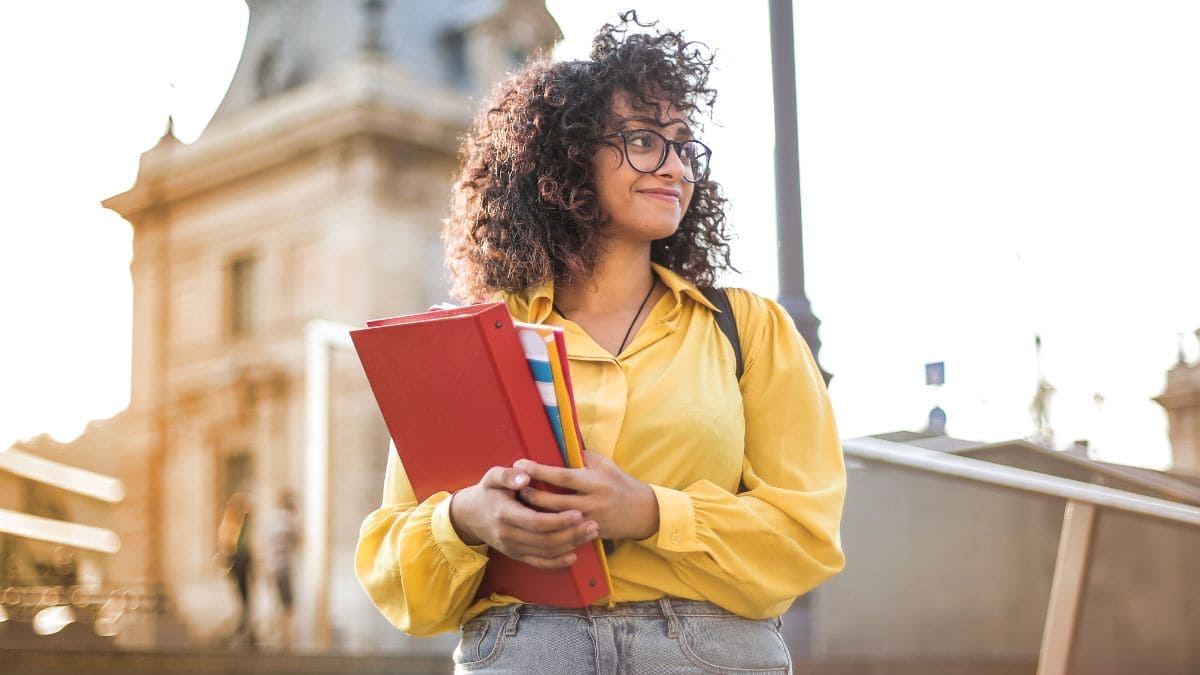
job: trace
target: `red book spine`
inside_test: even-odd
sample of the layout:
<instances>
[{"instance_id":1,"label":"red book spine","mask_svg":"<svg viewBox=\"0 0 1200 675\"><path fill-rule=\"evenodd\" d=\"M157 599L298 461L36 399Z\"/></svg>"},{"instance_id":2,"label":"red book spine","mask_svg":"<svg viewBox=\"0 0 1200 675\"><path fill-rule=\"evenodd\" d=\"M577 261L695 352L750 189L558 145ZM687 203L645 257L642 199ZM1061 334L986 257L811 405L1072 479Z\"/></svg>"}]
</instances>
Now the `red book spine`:
<instances>
[{"instance_id":1,"label":"red book spine","mask_svg":"<svg viewBox=\"0 0 1200 675\"><path fill-rule=\"evenodd\" d=\"M609 589L594 546L590 541L576 549L577 560L572 566L555 570L543 570L512 559L494 550L489 551L489 563L478 592L482 596L494 593L516 597L527 603L569 607L578 607L592 604L608 595ZM506 316L493 322L491 317L481 317L480 329L484 331L484 341L492 352L491 362L496 369L495 378L504 384L514 419L518 420L517 432L529 458L541 464L563 466L533 379L530 374L510 317ZM537 485L539 489L562 490L555 486Z\"/></svg>"}]
</instances>

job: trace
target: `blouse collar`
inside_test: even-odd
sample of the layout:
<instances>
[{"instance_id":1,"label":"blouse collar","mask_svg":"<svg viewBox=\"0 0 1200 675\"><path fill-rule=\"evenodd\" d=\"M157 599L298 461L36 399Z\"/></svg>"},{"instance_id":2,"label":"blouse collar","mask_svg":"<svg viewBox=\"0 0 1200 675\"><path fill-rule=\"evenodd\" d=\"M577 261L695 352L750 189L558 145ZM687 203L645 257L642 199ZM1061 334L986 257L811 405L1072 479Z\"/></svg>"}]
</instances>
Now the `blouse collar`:
<instances>
[{"instance_id":1,"label":"blouse collar","mask_svg":"<svg viewBox=\"0 0 1200 675\"><path fill-rule=\"evenodd\" d=\"M518 320L533 323L544 323L554 309L554 281L550 280L523 292L512 294L501 292L495 298L504 301L509 305L510 310ZM682 307L682 297L685 296L715 312L719 311L703 294L696 285L669 269L656 263L651 263L653 271L674 297L674 305L668 314L669 319L677 316Z\"/></svg>"}]
</instances>

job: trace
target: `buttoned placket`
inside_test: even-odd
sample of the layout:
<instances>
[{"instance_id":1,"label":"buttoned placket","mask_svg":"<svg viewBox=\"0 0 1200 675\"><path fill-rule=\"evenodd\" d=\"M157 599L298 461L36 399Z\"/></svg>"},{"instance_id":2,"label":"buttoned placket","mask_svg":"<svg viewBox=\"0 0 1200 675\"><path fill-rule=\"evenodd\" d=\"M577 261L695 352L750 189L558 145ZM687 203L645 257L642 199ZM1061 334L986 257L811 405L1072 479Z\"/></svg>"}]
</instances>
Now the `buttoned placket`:
<instances>
[{"instance_id":1,"label":"buttoned placket","mask_svg":"<svg viewBox=\"0 0 1200 675\"><path fill-rule=\"evenodd\" d=\"M599 363L601 367L598 389L589 416L580 410L580 426L587 443L587 450L613 459L627 409L629 390L627 375L630 361L640 352L651 347L672 333L676 324L665 317L678 314L677 298L670 291L654 307L625 350L620 354L615 356L605 350L574 322L554 314L552 322L563 327L566 335L568 356L571 361ZM661 305L675 299L675 306L664 312Z\"/></svg>"}]
</instances>

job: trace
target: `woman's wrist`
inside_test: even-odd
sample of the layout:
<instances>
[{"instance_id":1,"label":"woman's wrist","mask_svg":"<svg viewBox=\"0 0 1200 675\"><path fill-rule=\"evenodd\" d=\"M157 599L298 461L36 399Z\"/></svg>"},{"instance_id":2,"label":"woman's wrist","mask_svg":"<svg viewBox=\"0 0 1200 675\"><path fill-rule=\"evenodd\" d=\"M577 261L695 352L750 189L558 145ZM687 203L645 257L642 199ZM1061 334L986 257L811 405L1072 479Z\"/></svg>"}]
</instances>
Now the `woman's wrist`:
<instances>
[{"instance_id":1,"label":"woman's wrist","mask_svg":"<svg viewBox=\"0 0 1200 675\"><path fill-rule=\"evenodd\" d=\"M450 498L449 513L451 523L456 533L465 545L476 546L484 543L481 537L478 537L469 525L470 496L469 492L477 486L470 486L452 494Z\"/></svg>"},{"instance_id":2,"label":"woman's wrist","mask_svg":"<svg viewBox=\"0 0 1200 675\"><path fill-rule=\"evenodd\" d=\"M658 532L660 525L660 515L657 498L653 489L647 484L641 483L642 490L638 502L639 507L637 511L639 515L638 521L638 528L630 538L637 541L647 539Z\"/></svg>"}]
</instances>

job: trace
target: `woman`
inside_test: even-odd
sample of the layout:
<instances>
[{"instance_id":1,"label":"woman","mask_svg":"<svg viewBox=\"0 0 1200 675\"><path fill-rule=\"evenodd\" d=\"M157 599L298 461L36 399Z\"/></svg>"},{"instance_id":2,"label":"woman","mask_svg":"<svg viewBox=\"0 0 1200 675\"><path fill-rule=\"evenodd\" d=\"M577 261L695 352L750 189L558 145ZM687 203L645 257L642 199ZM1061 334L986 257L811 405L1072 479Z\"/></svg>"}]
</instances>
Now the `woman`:
<instances>
[{"instance_id":1,"label":"woman","mask_svg":"<svg viewBox=\"0 0 1200 675\"><path fill-rule=\"evenodd\" d=\"M237 590L239 602L239 616L237 626L228 639L233 641L243 637L250 646L256 645L256 639L250 616L252 557L249 544L249 537L251 510L250 498L245 493L236 492L228 500L219 525L217 541L217 559L225 568L227 573L234 581Z\"/></svg>"},{"instance_id":2,"label":"woman","mask_svg":"<svg viewBox=\"0 0 1200 675\"><path fill-rule=\"evenodd\" d=\"M417 503L394 453L390 453L383 506L363 523L356 558L358 578L381 612L401 630L422 635L463 628L455 662L461 672L639 672L786 671L791 665L776 618L798 597L840 570L844 562L837 535L845 483L839 443L823 380L787 314L777 304L740 289L727 290L740 337L745 372L738 382L732 346L713 319L717 310L699 291L730 265L722 197L707 174L708 148L693 137L697 116L716 96L706 85L711 60L679 33L630 34L631 12L598 33L589 62L534 63L506 83L477 118L462 153L464 162L445 236L456 294L473 301L498 295L517 319L564 327L588 469L563 469L520 460L512 467L494 467L474 486ZM611 540L609 602L576 610L527 605L510 596L475 597L490 547L535 566L553 568L574 563L573 549L596 538ZM573 494L546 493L528 487L533 479L571 489Z\"/></svg>"}]
</instances>

